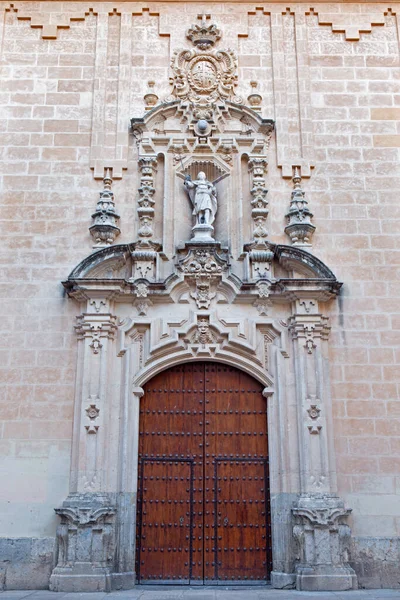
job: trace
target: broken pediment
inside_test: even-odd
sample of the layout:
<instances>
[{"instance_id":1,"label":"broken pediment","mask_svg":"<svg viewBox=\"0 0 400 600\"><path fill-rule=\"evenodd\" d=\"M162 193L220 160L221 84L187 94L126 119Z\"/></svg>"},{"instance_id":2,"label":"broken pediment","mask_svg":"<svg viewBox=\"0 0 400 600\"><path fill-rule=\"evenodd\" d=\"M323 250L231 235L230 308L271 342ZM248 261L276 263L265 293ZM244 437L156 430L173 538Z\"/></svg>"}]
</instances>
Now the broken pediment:
<instances>
[{"instance_id":1,"label":"broken pediment","mask_svg":"<svg viewBox=\"0 0 400 600\"><path fill-rule=\"evenodd\" d=\"M283 245L267 244L271 267L266 277L255 279L241 278L231 272L228 253L216 242L209 244L188 244L180 250L175 264L171 264L169 272L165 277L154 280L141 276L135 277L135 254L137 250L136 244L124 244L105 248L91 254L75 267L63 285L72 296L79 291L94 289L113 290L117 297L129 299L130 294L135 298L138 284L146 284L146 297L161 302L179 302L185 293L186 302L193 303L199 308L208 309L212 302L219 302L225 297L225 302L246 303L253 302L260 298L268 299L268 302L281 301L289 302L298 297L311 296L324 301L336 296L339 292L341 284L329 268L315 256L299 248Z\"/></svg>"}]
</instances>

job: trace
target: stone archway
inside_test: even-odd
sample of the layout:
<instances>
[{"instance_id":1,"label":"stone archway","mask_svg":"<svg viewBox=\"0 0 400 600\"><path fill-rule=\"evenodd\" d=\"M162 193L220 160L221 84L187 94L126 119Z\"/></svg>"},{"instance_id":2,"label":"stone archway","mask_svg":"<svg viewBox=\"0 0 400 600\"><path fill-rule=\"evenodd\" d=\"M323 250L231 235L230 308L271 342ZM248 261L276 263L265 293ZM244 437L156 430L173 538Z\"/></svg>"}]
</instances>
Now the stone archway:
<instances>
[{"instance_id":1,"label":"stone archway","mask_svg":"<svg viewBox=\"0 0 400 600\"><path fill-rule=\"evenodd\" d=\"M268 244L271 279L250 279L240 282L233 274L217 243L211 243L207 249L191 244L183 252L174 273L162 281L132 278L137 257L134 244L117 246L96 251L74 269L65 285L70 295L80 303L77 331L79 346L70 495L57 513L62 517L58 533L58 560L51 579L51 588L56 590L130 588L137 582L134 547L136 524L138 439L140 403L146 382L167 368L181 364L207 361L239 368L264 384L263 395L268 398L273 569L270 580L274 587L296 586L300 589L347 589L355 584L354 573L345 560L349 534L346 518L349 513L336 493L335 464L332 440L332 420L328 373L328 319L322 312L323 303L336 295L341 285L322 262L302 249ZM209 309L199 307L192 270L212 267L215 272L214 290Z\"/></svg>"},{"instance_id":2,"label":"stone archway","mask_svg":"<svg viewBox=\"0 0 400 600\"><path fill-rule=\"evenodd\" d=\"M140 406L136 570L139 583L147 583L216 584L228 581L266 583L272 571L267 418L266 400L263 396L263 385L236 368L214 362L192 362L173 367L158 374L145 384Z\"/></svg>"}]
</instances>

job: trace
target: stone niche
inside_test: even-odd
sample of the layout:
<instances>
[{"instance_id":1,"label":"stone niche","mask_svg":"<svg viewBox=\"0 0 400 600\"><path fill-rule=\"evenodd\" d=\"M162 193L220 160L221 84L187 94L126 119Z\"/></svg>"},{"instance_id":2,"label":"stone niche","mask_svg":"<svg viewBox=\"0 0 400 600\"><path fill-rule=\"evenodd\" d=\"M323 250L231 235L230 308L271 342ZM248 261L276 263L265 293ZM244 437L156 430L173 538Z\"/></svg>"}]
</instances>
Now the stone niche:
<instances>
[{"instance_id":1,"label":"stone niche","mask_svg":"<svg viewBox=\"0 0 400 600\"><path fill-rule=\"evenodd\" d=\"M129 588L135 584L135 542L139 409L143 383L166 368L186 361L209 360L239 367L262 383L268 403L273 570L270 582L276 588L296 587L301 590L342 590L356 587L356 576L349 565L350 531L347 522L349 511L337 495L333 442L328 350L329 324L325 305L336 298L341 286L330 269L311 253L299 247L271 243L268 237L268 204L267 179L269 143L274 131L274 121L261 118L253 103L249 107L235 93L238 63L234 53L221 47L221 30L203 20L201 25L191 27L187 34L194 48L176 51L172 60L172 95L159 104L153 93L145 116L132 118L132 134L137 141L140 182L137 195L137 232L131 244L107 245L91 254L74 269L63 285L79 306L77 322L78 351L70 495L57 511L61 520L57 535L57 564L51 577L50 589L61 591L91 591ZM108 192L106 209L112 212L114 234L117 221L112 198ZM311 235L308 213L304 218L304 235ZM301 232L301 223L296 225L296 242ZM111 231L107 221L103 239Z\"/></svg>"}]
</instances>

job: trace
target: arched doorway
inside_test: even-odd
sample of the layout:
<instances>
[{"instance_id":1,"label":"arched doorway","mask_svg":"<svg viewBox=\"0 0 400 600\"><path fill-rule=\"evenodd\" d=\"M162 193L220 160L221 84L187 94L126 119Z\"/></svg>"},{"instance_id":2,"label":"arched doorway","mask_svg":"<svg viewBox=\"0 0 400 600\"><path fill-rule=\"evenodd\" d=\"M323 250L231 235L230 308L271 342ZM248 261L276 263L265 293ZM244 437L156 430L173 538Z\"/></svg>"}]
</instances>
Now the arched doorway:
<instances>
[{"instance_id":1,"label":"arched doorway","mask_svg":"<svg viewBox=\"0 0 400 600\"><path fill-rule=\"evenodd\" d=\"M272 570L267 425L267 408L262 385L249 375L233 367L209 362L195 362L173 367L155 376L145 385L140 412L139 463L136 572L139 583L159 583L214 584L230 582L266 583Z\"/></svg>"}]
</instances>

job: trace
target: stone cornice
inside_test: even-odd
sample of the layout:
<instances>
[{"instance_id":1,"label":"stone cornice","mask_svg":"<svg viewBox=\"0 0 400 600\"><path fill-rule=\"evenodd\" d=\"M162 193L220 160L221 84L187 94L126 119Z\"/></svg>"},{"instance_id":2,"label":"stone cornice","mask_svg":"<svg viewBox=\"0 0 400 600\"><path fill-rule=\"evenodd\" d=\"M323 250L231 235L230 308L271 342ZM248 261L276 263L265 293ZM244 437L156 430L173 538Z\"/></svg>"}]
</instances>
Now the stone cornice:
<instances>
[{"instance_id":1,"label":"stone cornice","mask_svg":"<svg viewBox=\"0 0 400 600\"><path fill-rule=\"evenodd\" d=\"M102 249L90 255L74 268L67 280L63 284L70 296L80 301L97 296L102 292L106 296L122 302L124 297L135 296L137 285L142 282L146 287L148 295L153 302L164 301L169 297L172 302L174 287L184 284L188 278L192 277L190 273L180 272L173 273L163 281L149 281L145 278L132 277L132 266L135 254L135 244L121 244ZM304 250L291 246L268 244L268 249L272 258L288 271L288 275L276 279L268 280L269 300L280 302L291 302L297 299L312 298L321 301L326 301L338 295L342 284L336 278L330 269L320 260ZM259 296L258 285L263 279L243 281L237 275L229 274L228 265L225 273L222 269L217 278L221 280L221 285L230 287L231 302L249 303Z\"/></svg>"}]
</instances>

